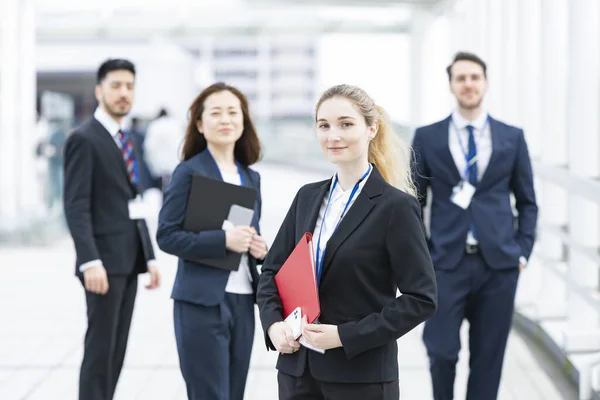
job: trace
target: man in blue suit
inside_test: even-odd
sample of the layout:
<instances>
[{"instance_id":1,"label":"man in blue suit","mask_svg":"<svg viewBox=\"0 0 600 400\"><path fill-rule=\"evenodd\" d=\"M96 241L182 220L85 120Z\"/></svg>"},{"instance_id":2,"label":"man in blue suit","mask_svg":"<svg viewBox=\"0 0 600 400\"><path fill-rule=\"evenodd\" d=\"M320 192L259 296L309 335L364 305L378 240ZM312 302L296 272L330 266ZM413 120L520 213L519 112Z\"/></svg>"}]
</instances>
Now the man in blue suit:
<instances>
[{"instance_id":1,"label":"man in blue suit","mask_svg":"<svg viewBox=\"0 0 600 400\"><path fill-rule=\"evenodd\" d=\"M422 206L426 205L428 188L432 194L429 247L436 272L438 287L438 311L425 325L423 339L428 353L435 400L453 400L455 369L460 348L460 327L465 318L469 323L470 374L468 382L467 400L492 400L497 398L505 349L512 322L515 295L519 274L526 265L534 243L538 210L534 190L532 169L523 130L493 119L483 108L483 99L488 87L485 63L473 53L458 53L447 70L451 90L457 101L457 109L444 120L415 130L414 142L413 176ZM516 217L511 204L511 193L515 199Z\"/></svg>"}]
</instances>

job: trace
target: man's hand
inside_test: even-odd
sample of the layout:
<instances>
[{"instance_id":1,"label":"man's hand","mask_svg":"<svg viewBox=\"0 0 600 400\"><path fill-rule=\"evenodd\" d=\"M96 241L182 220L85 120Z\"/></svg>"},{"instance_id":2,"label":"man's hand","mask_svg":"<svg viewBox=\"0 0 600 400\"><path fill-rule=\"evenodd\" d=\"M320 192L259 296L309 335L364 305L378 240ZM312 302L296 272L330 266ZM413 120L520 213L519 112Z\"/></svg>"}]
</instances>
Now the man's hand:
<instances>
[{"instance_id":1,"label":"man's hand","mask_svg":"<svg viewBox=\"0 0 600 400\"><path fill-rule=\"evenodd\" d=\"M267 246L265 241L262 236L261 236L253 229L254 233L252 239L249 249L250 254L256 259L261 260L265 258L267 253Z\"/></svg>"},{"instance_id":2,"label":"man's hand","mask_svg":"<svg viewBox=\"0 0 600 400\"><path fill-rule=\"evenodd\" d=\"M157 289L160 285L161 279L160 273L158 269L155 265L150 266L149 264L148 267L148 272L150 275L150 283L144 287L149 290Z\"/></svg>"},{"instance_id":3,"label":"man's hand","mask_svg":"<svg viewBox=\"0 0 600 400\"><path fill-rule=\"evenodd\" d=\"M284 321L281 321L273 324L268 328L267 333L273 344L277 350L282 354L290 354L296 352L300 348L300 344L294 339L293 335L292 330L288 323Z\"/></svg>"},{"instance_id":4,"label":"man's hand","mask_svg":"<svg viewBox=\"0 0 600 400\"><path fill-rule=\"evenodd\" d=\"M522 272L524 269L525 268L524 264L520 263L519 266L519 272Z\"/></svg>"},{"instance_id":5,"label":"man's hand","mask_svg":"<svg viewBox=\"0 0 600 400\"><path fill-rule=\"evenodd\" d=\"M303 327L302 336L310 346L323 350L327 350L335 348L342 347L342 343L338 332L338 328L336 325L318 324L308 324L305 315L303 318Z\"/></svg>"},{"instance_id":6,"label":"man's hand","mask_svg":"<svg viewBox=\"0 0 600 400\"><path fill-rule=\"evenodd\" d=\"M109 291L109 286L107 274L103 265L88 268L83 272L85 289L90 292L95 293L100 295L104 295Z\"/></svg>"}]
</instances>

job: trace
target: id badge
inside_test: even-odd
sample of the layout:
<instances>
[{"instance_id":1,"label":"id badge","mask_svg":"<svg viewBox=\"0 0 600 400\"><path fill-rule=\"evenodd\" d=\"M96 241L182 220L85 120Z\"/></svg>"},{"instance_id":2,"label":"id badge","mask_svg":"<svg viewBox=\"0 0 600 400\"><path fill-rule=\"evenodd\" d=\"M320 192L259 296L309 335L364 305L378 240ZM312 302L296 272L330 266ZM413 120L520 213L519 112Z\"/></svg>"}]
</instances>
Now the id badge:
<instances>
[{"instance_id":1,"label":"id badge","mask_svg":"<svg viewBox=\"0 0 600 400\"><path fill-rule=\"evenodd\" d=\"M465 210L469 207L471 201L476 189L473 185L466 181L461 181L457 186L453 188L453 193L450 199L453 203Z\"/></svg>"},{"instance_id":2,"label":"id badge","mask_svg":"<svg viewBox=\"0 0 600 400\"><path fill-rule=\"evenodd\" d=\"M129 212L129 216L131 220L138 220L147 218L149 214L148 207L143 201L139 195L135 199L129 200L128 204Z\"/></svg>"}]
</instances>

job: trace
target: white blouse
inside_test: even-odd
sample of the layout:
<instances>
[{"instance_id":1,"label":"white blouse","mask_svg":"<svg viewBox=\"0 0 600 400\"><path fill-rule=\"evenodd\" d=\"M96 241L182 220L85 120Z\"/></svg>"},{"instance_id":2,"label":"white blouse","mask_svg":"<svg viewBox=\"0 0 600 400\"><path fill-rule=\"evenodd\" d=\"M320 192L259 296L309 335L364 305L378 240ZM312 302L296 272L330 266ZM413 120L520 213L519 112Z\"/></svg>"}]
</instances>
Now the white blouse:
<instances>
[{"instance_id":1,"label":"white blouse","mask_svg":"<svg viewBox=\"0 0 600 400\"><path fill-rule=\"evenodd\" d=\"M243 253L241 259L239 269L236 271L231 271L228 280L225 290L229 293L242 294L253 294L253 289L251 283L251 277L247 253ZM228 183L237 185L241 185L241 179L238 173L223 173L222 171L223 180Z\"/></svg>"},{"instance_id":2,"label":"white blouse","mask_svg":"<svg viewBox=\"0 0 600 400\"><path fill-rule=\"evenodd\" d=\"M354 185L345 191L343 190L338 182L331 197L331 201L327 210L327 214L323 224L323 217L334 180L333 178L330 189L326 194L323 199L313 234L313 249L316 258L319 233L321 233L320 247L320 251L319 255L322 257L325 248L337 225L341 215L348 202L349 198L354 187ZM353 205L369 177L372 171L372 167L369 174L361 181L355 194L347 208L345 216ZM320 232L322 223L324 229Z\"/></svg>"}]
</instances>

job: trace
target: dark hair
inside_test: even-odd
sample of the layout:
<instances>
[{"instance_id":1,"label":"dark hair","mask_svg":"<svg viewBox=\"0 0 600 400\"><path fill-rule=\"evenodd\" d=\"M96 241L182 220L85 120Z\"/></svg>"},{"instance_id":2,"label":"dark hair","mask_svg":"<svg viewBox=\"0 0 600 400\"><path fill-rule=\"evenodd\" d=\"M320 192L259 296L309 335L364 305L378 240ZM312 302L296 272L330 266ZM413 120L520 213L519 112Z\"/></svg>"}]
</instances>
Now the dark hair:
<instances>
[{"instance_id":1,"label":"dark hair","mask_svg":"<svg viewBox=\"0 0 600 400\"><path fill-rule=\"evenodd\" d=\"M139 117L132 117L131 120L131 130L135 130L138 129L138 128L141 123L141 121Z\"/></svg>"},{"instance_id":2,"label":"dark hair","mask_svg":"<svg viewBox=\"0 0 600 400\"><path fill-rule=\"evenodd\" d=\"M470 61L475 63L481 66L483 70L484 77L487 78L487 67L484 61L476 55L472 53L466 52L458 52L455 56L453 62L446 68L449 80L451 81L452 77L451 73L452 67L456 62L461 61Z\"/></svg>"},{"instance_id":3,"label":"dark hair","mask_svg":"<svg viewBox=\"0 0 600 400\"><path fill-rule=\"evenodd\" d=\"M161 108L158 113L157 118L161 118L169 115L168 111L164 108Z\"/></svg>"},{"instance_id":4,"label":"dark hair","mask_svg":"<svg viewBox=\"0 0 600 400\"><path fill-rule=\"evenodd\" d=\"M206 149L207 145L206 138L198 131L197 122L201 121L206 99L213 94L224 91L228 91L234 94L240 101L243 117L243 122L244 126L242 134L235 144L234 151L235 160L248 167L261 159L261 145L254 125L250 116L248 102L245 96L237 89L222 82L218 82L204 89L195 99L189 109L189 122L186 131L182 152L182 158L184 161L188 160Z\"/></svg>"},{"instance_id":5,"label":"dark hair","mask_svg":"<svg viewBox=\"0 0 600 400\"><path fill-rule=\"evenodd\" d=\"M135 77L135 67L133 63L128 60L124 59L109 59L101 64L97 72L97 79L96 81L98 85L104 80L108 73L115 71L122 70L126 70L131 72Z\"/></svg>"}]
</instances>

